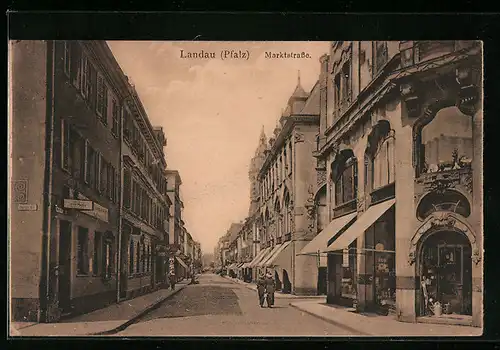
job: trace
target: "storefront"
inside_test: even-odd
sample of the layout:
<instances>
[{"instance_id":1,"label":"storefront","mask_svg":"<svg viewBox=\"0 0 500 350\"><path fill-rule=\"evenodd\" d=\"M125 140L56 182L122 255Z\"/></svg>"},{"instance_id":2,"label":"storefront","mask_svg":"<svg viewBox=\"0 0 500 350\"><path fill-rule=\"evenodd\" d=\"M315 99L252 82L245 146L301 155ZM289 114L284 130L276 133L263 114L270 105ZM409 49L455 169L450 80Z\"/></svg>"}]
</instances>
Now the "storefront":
<instances>
[{"instance_id":1,"label":"storefront","mask_svg":"<svg viewBox=\"0 0 500 350\"><path fill-rule=\"evenodd\" d=\"M395 272L395 210L394 206L395 200L391 199L384 202L373 205L364 213L342 234L335 237L326 250L328 254L328 265L329 285L327 302L337 304L354 307L360 310L369 311L385 314L395 310L396 283Z\"/></svg>"}]
</instances>

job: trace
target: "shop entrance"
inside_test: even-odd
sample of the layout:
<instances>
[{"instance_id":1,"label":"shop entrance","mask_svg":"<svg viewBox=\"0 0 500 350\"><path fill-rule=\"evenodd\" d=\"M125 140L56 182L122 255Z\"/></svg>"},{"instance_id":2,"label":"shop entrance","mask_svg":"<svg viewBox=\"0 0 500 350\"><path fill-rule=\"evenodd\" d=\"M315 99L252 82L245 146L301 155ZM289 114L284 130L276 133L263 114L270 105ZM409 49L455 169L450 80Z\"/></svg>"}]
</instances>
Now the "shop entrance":
<instances>
[{"instance_id":1,"label":"shop entrance","mask_svg":"<svg viewBox=\"0 0 500 350\"><path fill-rule=\"evenodd\" d=\"M472 261L471 257L472 251L470 243L467 237L463 234L459 232L446 230L434 233L423 242L420 257L420 267L419 272L421 283L421 294L419 310L421 316L432 315L434 303L439 302L442 310L442 314L449 315L472 315Z\"/></svg>"},{"instance_id":2,"label":"shop entrance","mask_svg":"<svg viewBox=\"0 0 500 350\"><path fill-rule=\"evenodd\" d=\"M284 268L283 271L283 283L282 292L288 294L290 294L292 290L292 288L288 273Z\"/></svg>"}]
</instances>

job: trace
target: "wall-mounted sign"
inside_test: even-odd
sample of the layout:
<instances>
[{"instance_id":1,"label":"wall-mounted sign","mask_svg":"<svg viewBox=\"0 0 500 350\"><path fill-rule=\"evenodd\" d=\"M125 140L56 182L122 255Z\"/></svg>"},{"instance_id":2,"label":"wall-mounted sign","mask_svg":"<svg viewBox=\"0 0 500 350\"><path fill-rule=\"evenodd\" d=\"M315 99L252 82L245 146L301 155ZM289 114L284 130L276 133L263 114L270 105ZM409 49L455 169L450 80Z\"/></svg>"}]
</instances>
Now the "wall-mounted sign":
<instances>
[{"instance_id":1,"label":"wall-mounted sign","mask_svg":"<svg viewBox=\"0 0 500 350\"><path fill-rule=\"evenodd\" d=\"M102 206L97 203L93 203L93 209L91 210L82 210L83 213L101 220L105 222L109 222L109 214L108 209ZM89 199L83 195L79 193L78 195L78 199L86 201L89 201Z\"/></svg>"},{"instance_id":2,"label":"wall-mounted sign","mask_svg":"<svg viewBox=\"0 0 500 350\"><path fill-rule=\"evenodd\" d=\"M94 204L92 201L86 200L64 199L64 200L64 208L70 209L89 210L93 210L94 208Z\"/></svg>"},{"instance_id":3,"label":"wall-mounted sign","mask_svg":"<svg viewBox=\"0 0 500 350\"><path fill-rule=\"evenodd\" d=\"M38 208L37 204L18 204L17 208L18 208L19 211L37 211L38 209Z\"/></svg>"},{"instance_id":4,"label":"wall-mounted sign","mask_svg":"<svg viewBox=\"0 0 500 350\"><path fill-rule=\"evenodd\" d=\"M56 213L62 214L66 214L65 213L64 209L56 205L55 208Z\"/></svg>"}]
</instances>

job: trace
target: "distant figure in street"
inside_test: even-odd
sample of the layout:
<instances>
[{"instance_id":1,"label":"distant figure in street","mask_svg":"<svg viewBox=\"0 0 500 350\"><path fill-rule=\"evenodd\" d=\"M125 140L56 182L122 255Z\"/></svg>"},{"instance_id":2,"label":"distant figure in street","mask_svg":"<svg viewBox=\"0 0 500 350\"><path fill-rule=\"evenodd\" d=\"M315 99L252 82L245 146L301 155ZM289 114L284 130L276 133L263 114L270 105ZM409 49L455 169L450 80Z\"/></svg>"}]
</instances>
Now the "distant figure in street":
<instances>
[{"instance_id":1,"label":"distant figure in street","mask_svg":"<svg viewBox=\"0 0 500 350\"><path fill-rule=\"evenodd\" d=\"M265 297L266 284L265 283L265 277L262 273L260 274L259 275L257 281L257 288L259 300L260 307L264 307Z\"/></svg>"},{"instance_id":2,"label":"distant figure in street","mask_svg":"<svg viewBox=\"0 0 500 350\"><path fill-rule=\"evenodd\" d=\"M169 275L169 279L170 287L173 291L175 289L176 279L175 271L174 273L173 270Z\"/></svg>"},{"instance_id":3,"label":"distant figure in street","mask_svg":"<svg viewBox=\"0 0 500 350\"><path fill-rule=\"evenodd\" d=\"M268 272L265 277L265 288L267 304L270 309L274 304L275 281L271 273L272 272Z\"/></svg>"}]
</instances>

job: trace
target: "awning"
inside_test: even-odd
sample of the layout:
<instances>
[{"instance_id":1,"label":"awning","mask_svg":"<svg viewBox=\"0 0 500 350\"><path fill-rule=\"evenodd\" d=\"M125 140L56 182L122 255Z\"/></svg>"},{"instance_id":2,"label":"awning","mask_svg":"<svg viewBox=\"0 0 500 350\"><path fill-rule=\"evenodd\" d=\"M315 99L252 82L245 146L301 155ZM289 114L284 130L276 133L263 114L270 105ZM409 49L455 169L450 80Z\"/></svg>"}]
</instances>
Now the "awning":
<instances>
[{"instance_id":1,"label":"awning","mask_svg":"<svg viewBox=\"0 0 500 350\"><path fill-rule=\"evenodd\" d=\"M268 252L260 261L256 266L260 267L264 267L266 265L264 265L271 256L279 249L280 245L276 245L272 248L270 248L270 250Z\"/></svg>"},{"instance_id":2,"label":"awning","mask_svg":"<svg viewBox=\"0 0 500 350\"><path fill-rule=\"evenodd\" d=\"M241 268L243 269L248 268L250 268L250 262L246 262L248 263L244 263Z\"/></svg>"},{"instance_id":3,"label":"awning","mask_svg":"<svg viewBox=\"0 0 500 350\"><path fill-rule=\"evenodd\" d=\"M310 242L296 255L317 255L319 250L321 252L328 247L328 241L334 237L344 228L351 224L354 220L357 215L357 212L342 216L333 220Z\"/></svg>"},{"instance_id":4,"label":"awning","mask_svg":"<svg viewBox=\"0 0 500 350\"><path fill-rule=\"evenodd\" d=\"M369 207L367 211L360 216L352 225L329 246L323 251L329 252L346 249L354 240L362 234L376 221L388 210L394 205L396 199L392 199Z\"/></svg>"},{"instance_id":5,"label":"awning","mask_svg":"<svg viewBox=\"0 0 500 350\"><path fill-rule=\"evenodd\" d=\"M268 253L271 249L269 246L268 248L266 248L259 253L254 261L252 262L250 267L256 267L259 263Z\"/></svg>"},{"instance_id":6,"label":"awning","mask_svg":"<svg viewBox=\"0 0 500 350\"><path fill-rule=\"evenodd\" d=\"M287 247L291 244L291 241L286 241L285 243L281 244L277 250L271 256L265 263L264 266L267 267L278 266L278 264L273 264L279 260L280 255L285 254L284 252Z\"/></svg>"},{"instance_id":7,"label":"awning","mask_svg":"<svg viewBox=\"0 0 500 350\"><path fill-rule=\"evenodd\" d=\"M261 250L260 250L258 254L254 257L252 261L250 262L249 267L253 267L254 264L262 257L265 252L265 249Z\"/></svg>"},{"instance_id":8,"label":"awning","mask_svg":"<svg viewBox=\"0 0 500 350\"><path fill-rule=\"evenodd\" d=\"M188 267L181 258L177 257L175 257L179 264L181 265L186 269L188 269Z\"/></svg>"}]
</instances>

